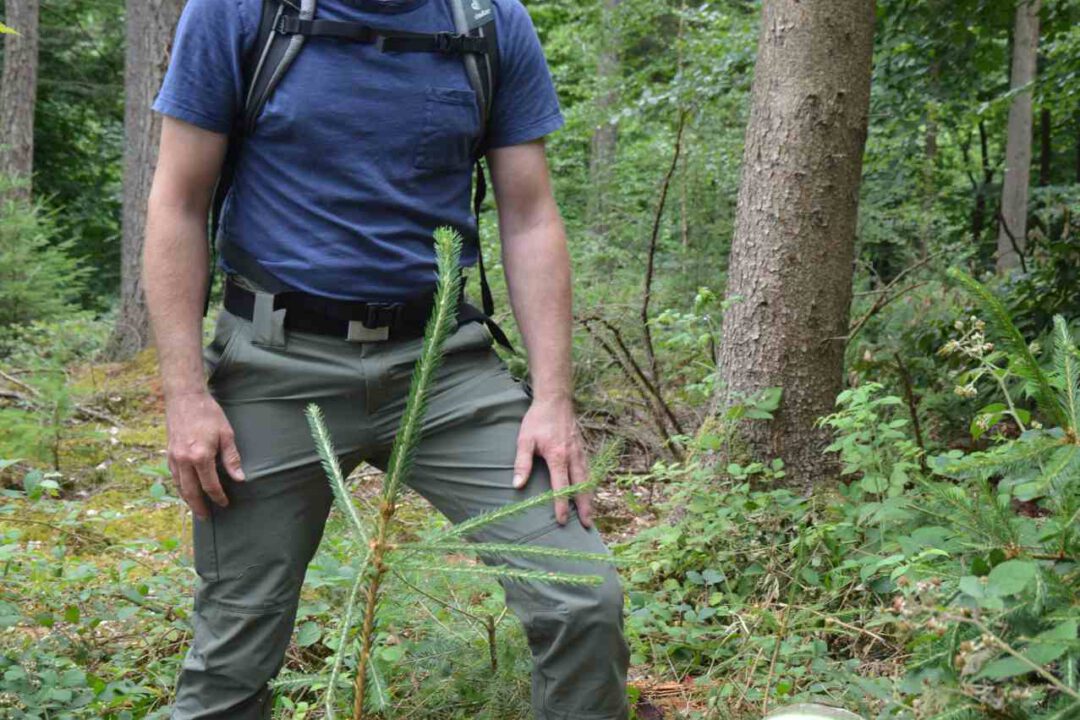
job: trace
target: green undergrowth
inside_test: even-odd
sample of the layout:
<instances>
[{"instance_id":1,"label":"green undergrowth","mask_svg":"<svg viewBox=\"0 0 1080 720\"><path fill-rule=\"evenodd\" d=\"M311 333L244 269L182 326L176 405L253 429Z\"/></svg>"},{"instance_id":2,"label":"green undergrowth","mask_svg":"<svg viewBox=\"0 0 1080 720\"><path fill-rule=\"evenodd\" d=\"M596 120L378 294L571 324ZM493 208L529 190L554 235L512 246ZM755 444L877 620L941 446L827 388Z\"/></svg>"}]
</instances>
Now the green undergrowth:
<instances>
[{"instance_id":1,"label":"green undergrowth","mask_svg":"<svg viewBox=\"0 0 1080 720\"><path fill-rule=\"evenodd\" d=\"M724 464L709 449L723 446L721 439L704 433L686 464L660 466L636 483L667 482L672 489L660 522L618 550L630 562L630 633L636 662L661 670L705 705L693 718L754 717L789 701L818 701L850 708L869 718L1040 720L1080 718L1080 355L1070 325L1059 316L1044 343L1028 344L995 294L959 272L952 279L972 298L978 314L955 322L957 335L940 350L952 363L957 396L990 398L970 421L969 431L980 449L970 452L925 445L912 423L912 403L870 382L842 392L835 413L821 420L835 438L828 450L840 460L844 482L805 494L778 487L784 469L780 463Z\"/></svg>"}]
</instances>

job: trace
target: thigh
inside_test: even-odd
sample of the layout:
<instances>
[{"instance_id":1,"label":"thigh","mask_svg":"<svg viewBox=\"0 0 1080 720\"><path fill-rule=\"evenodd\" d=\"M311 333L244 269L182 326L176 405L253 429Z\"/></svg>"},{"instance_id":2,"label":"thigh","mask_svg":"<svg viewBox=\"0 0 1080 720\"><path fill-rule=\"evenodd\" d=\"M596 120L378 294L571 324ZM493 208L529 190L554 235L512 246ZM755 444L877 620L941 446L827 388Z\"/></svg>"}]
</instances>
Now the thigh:
<instances>
[{"instance_id":1,"label":"thigh","mask_svg":"<svg viewBox=\"0 0 1080 720\"><path fill-rule=\"evenodd\" d=\"M244 472L250 482L279 475L284 471L318 465L319 459L305 414L308 404L321 407L336 447L343 453L361 453L368 442L366 403L368 390L361 348L342 340L301 333L288 333L280 347L255 343L252 323L222 310L214 339L204 353L205 362L210 369L208 381L211 392L224 411L234 430Z\"/></svg>"},{"instance_id":2,"label":"thigh","mask_svg":"<svg viewBox=\"0 0 1080 720\"><path fill-rule=\"evenodd\" d=\"M551 489L547 465L537 457L527 486L519 491L512 483L518 435L522 420L532 401L524 383L515 380L491 347L491 337L481 325L463 327L448 345L450 349L432 387L422 436L407 483L455 523L526 500ZM484 528L472 540L491 542L527 542L548 535L547 542L595 552L604 551L597 532L583 528L574 513L565 527L558 527L552 503L545 503ZM391 405L380 429L386 441L392 439L400 413Z\"/></svg>"},{"instance_id":3,"label":"thigh","mask_svg":"<svg viewBox=\"0 0 1080 720\"><path fill-rule=\"evenodd\" d=\"M318 548L333 499L331 489L320 466L308 465L288 469L243 483L233 481L222 474L224 488L231 502L225 509L210 503L211 513L207 519L195 519L193 528L196 571L201 579L199 601L251 611L280 609L295 603L308 564Z\"/></svg>"}]
</instances>

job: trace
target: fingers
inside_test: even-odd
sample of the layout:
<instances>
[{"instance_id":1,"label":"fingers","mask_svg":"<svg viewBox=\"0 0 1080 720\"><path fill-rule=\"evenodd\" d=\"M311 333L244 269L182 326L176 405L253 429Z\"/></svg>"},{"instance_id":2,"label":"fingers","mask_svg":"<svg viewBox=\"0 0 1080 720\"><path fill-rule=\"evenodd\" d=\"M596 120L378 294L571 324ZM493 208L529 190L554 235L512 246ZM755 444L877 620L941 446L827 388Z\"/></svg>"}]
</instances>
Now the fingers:
<instances>
[{"instance_id":1,"label":"fingers","mask_svg":"<svg viewBox=\"0 0 1080 720\"><path fill-rule=\"evenodd\" d=\"M207 518L209 513L204 497L204 493L216 504L222 507L228 506L229 500L221 485L216 468L216 449L204 444L193 443L187 447L171 453L169 463L175 479L178 475L180 495L199 518Z\"/></svg>"},{"instance_id":2,"label":"fingers","mask_svg":"<svg viewBox=\"0 0 1080 720\"><path fill-rule=\"evenodd\" d=\"M515 489L522 490L526 485L531 473L534 458L535 444L530 440L519 438L516 457L514 465L513 485Z\"/></svg>"},{"instance_id":3,"label":"fingers","mask_svg":"<svg viewBox=\"0 0 1080 720\"><path fill-rule=\"evenodd\" d=\"M221 431L219 441L220 453L223 465L230 476L235 480L241 482L245 481L245 476L242 468L240 455L235 442L235 436L231 428L227 427Z\"/></svg>"},{"instance_id":4,"label":"fingers","mask_svg":"<svg viewBox=\"0 0 1080 720\"><path fill-rule=\"evenodd\" d=\"M570 480L566 458L560 454L551 453L551 457L545 457L550 472L552 489L560 490L569 486ZM569 518L569 500L565 497L560 497L555 500L554 504L556 520L561 525L565 525Z\"/></svg>"},{"instance_id":5,"label":"fingers","mask_svg":"<svg viewBox=\"0 0 1080 720\"><path fill-rule=\"evenodd\" d=\"M202 519L209 517L209 511L204 499L197 475L193 467L179 462L177 468L179 475L179 484L180 494L196 516Z\"/></svg>"},{"instance_id":6,"label":"fingers","mask_svg":"<svg viewBox=\"0 0 1080 720\"><path fill-rule=\"evenodd\" d=\"M221 507L228 507L229 501L221 485L216 466L216 456L212 451L207 453L205 449L200 448L194 463L201 487L214 503Z\"/></svg>"},{"instance_id":7,"label":"fingers","mask_svg":"<svg viewBox=\"0 0 1080 720\"><path fill-rule=\"evenodd\" d=\"M588 472L587 461L583 450L579 447L572 453L570 461L570 482L575 485L586 483L588 479ZM583 527L591 529L593 521L592 495L588 491L575 496L575 504L577 508L579 519Z\"/></svg>"}]
</instances>

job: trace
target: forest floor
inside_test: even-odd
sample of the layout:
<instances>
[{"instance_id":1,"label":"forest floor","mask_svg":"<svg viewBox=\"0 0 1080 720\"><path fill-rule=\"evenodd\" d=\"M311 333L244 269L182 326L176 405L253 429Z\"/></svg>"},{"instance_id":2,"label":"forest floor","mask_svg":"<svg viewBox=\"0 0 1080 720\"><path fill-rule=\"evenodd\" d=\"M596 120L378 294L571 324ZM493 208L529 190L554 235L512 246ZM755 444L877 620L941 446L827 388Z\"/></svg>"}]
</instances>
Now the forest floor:
<instances>
[{"instance_id":1,"label":"forest floor","mask_svg":"<svg viewBox=\"0 0 1080 720\"><path fill-rule=\"evenodd\" d=\"M6 646L19 634L31 644L52 633L77 638L91 673L116 677L117 667L108 667L118 655L131 655L150 675L140 676L139 667L131 667L123 679L130 685L151 688L158 697L152 704L160 707L162 691L172 685L167 675L189 639L184 629L194 578L190 557L190 512L174 495L166 465L163 397L152 350L129 362L86 366L74 372L66 389L71 417L56 425L43 455L49 458L54 472L34 472L40 463L11 462L0 473L0 488L18 488L43 482L49 490L35 499L32 493L9 492L0 521L0 548L18 546L45 557L51 574L70 580L50 585L29 579L10 587L24 617L48 618L36 626L20 624L6 628ZM635 484L606 483L597 493L598 523L610 545L622 544L660 520L655 514L630 509L654 506L657 491ZM663 678L664 671L638 665L630 671L640 719L672 718L699 707L700 688ZM294 638L285 668L308 671L319 658L311 643ZM357 498L370 498L379 490L381 473L363 465L351 475ZM416 495L408 492L401 518L418 526L435 522L431 509ZM519 632L512 630L513 642L524 644ZM638 496L628 504L629 492Z\"/></svg>"}]
</instances>

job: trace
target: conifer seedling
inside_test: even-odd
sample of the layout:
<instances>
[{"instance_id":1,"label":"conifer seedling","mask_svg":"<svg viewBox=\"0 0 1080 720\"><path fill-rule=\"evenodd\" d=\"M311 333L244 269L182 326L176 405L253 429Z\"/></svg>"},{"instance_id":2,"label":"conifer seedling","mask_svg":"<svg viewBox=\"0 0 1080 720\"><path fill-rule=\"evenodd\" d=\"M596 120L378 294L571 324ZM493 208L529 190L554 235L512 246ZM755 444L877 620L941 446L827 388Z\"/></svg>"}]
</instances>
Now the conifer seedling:
<instances>
[{"instance_id":1,"label":"conifer seedling","mask_svg":"<svg viewBox=\"0 0 1080 720\"><path fill-rule=\"evenodd\" d=\"M600 584L603 578L593 575L549 573L517 569L495 563L494 559L510 555L547 556L586 562L612 563L607 554L570 551L536 546L489 543L464 543L464 539L483 527L500 522L520 512L592 489L597 485L596 474L589 483L551 491L471 519L419 541L399 540L396 516L401 488L408 478L421 433L430 388L441 362L445 340L457 329L457 306L463 281L459 266L462 241L456 232L441 227L435 234L438 279L434 304L425 332L421 353L415 365L403 416L394 442L374 512L363 512L351 498L320 408L312 403L307 409L307 417L322 464L333 489L335 501L346 519L361 566L347 597L338 643L324 695L326 718L337 718L337 690L344 684L340 677L355 625L359 622L355 676L353 680L353 720L364 720L388 707L384 683L371 659L381 602L387 593L386 586L389 574L435 573L492 577L500 580L582 584ZM456 554L468 550L489 560L485 566L434 562L432 556Z\"/></svg>"}]
</instances>

